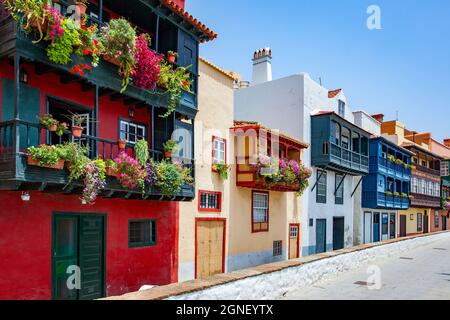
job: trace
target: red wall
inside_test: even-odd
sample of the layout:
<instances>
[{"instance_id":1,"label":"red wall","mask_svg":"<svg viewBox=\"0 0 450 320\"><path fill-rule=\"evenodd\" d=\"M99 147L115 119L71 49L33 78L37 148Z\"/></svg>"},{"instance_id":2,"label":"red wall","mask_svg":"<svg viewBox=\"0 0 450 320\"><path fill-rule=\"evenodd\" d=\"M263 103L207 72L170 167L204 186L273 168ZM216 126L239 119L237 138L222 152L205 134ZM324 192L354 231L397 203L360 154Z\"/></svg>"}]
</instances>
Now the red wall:
<instances>
[{"instance_id":1,"label":"red wall","mask_svg":"<svg viewBox=\"0 0 450 320\"><path fill-rule=\"evenodd\" d=\"M29 202L21 201L20 192L1 191L0 196L1 207L0 212L0 299L51 299L51 230L52 211L71 212L106 213L106 232L107 236L106 251L106 273L107 295L115 295L137 290L143 284L162 285L177 282L178 262L178 203L138 200L104 199L100 198L91 206L81 205L77 195L49 194L38 192L30 192L31 198ZM128 248L128 219L157 219L157 245L144 248Z\"/></svg>"}]
</instances>

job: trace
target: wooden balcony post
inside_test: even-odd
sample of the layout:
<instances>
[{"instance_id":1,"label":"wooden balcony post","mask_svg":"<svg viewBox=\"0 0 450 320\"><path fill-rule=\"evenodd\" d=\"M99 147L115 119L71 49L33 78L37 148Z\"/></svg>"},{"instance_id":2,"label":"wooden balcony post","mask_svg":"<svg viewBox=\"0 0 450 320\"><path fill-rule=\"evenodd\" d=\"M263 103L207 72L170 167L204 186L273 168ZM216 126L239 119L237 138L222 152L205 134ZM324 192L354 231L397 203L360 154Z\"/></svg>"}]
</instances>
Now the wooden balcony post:
<instances>
[{"instance_id":1,"label":"wooden balcony post","mask_svg":"<svg viewBox=\"0 0 450 320\"><path fill-rule=\"evenodd\" d=\"M15 136L14 143L15 151L16 155L20 153L20 131L18 127L18 121L20 118L20 107L19 109L20 103L20 56L16 51L14 58L14 138Z\"/></svg>"},{"instance_id":2,"label":"wooden balcony post","mask_svg":"<svg viewBox=\"0 0 450 320\"><path fill-rule=\"evenodd\" d=\"M94 107L94 136L97 137L99 136L99 124L98 120L99 110L99 87L96 83L95 88ZM94 146L95 151L94 152L94 156L97 157L98 155L98 141L99 140L95 139Z\"/></svg>"}]
</instances>

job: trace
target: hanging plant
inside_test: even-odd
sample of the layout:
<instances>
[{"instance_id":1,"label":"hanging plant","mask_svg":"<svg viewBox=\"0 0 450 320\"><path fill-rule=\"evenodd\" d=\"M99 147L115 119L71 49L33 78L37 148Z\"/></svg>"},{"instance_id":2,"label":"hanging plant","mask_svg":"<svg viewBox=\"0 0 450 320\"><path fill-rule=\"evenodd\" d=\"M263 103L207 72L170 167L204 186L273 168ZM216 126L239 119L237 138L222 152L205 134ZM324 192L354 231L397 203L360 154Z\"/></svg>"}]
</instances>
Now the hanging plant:
<instances>
[{"instance_id":1,"label":"hanging plant","mask_svg":"<svg viewBox=\"0 0 450 320\"><path fill-rule=\"evenodd\" d=\"M135 67L136 37L136 31L127 20L121 18L117 19L112 19L106 26L102 28L101 38L100 39L105 51L105 60L110 60L115 59L119 64L119 74L122 78L122 85L121 94L125 91L132 77L136 74Z\"/></svg>"},{"instance_id":2,"label":"hanging plant","mask_svg":"<svg viewBox=\"0 0 450 320\"><path fill-rule=\"evenodd\" d=\"M85 25L81 25L79 31L81 44L75 51L77 55L82 56L92 56L92 66L97 68L99 61L100 57L104 54L104 48L103 44L99 41L98 34L98 29L96 24L92 24L91 26L87 27Z\"/></svg>"},{"instance_id":3,"label":"hanging plant","mask_svg":"<svg viewBox=\"0 0 450 320\"><path fill-rule=\"evenodd\" d=\"M129 190L140 189L144 194L145 190L145 180L147 175L147 171L140 166L138 161L123 151L113 160L117 163L117 168L118 178L122 187Z\"/></svg>"},{"instance_id":4,"label":"hanging plant","mask_svg":"<svg viewBox=\"0 0 450 320\"><path fill-rule=\"evenodd\" d=\"M62 18L60 25L60 28L64 30L59 38L58 36L51 40L49 35L45 38L52 41L51 42L47 49L47 55L49 60L57 64L61 64L63 65L68 64L71 60L71 56L74 51L74 47L81 45L80 35L78 30L78 26L75 21L70 18Z\"/></svg>"},{"instance_id":5,"label":"hanging plant","mask_svg":"<svg viewBox=\"0 0 450 320\"><path fill-rule=\"evenodd\" d=\"M230 167L229 165L225 164L213 164L212 167L213 171L214 171L220 174L219 175L223 180L227 180L228 179L228 175Z\"/></svg>"},{"instance_id":6,"label":"hanging plant","mask_svg":"<svg viewBox=\"0 0 450 320\"><path fill-rule=\"evenodd\" d=\"M105 187L106 173L106 166L103 160L98 159L93 161L88 161L84 169L84 176L83 180L84 186L81 200L87 204L92 204L100 193Z\"/></svg>"},{"instance_id":7,"label":"hanging plant","mask_svg":"<svg viewBox=\"0 0 450 320\"><path fill-rule=\"evenodd\" d=\"M191 66L185 67L177 67L174 71L171 65L165 62L161 62L161 68L158 83L159 86L165 89L168 96L168 108L167 112L160 117L166 118L176 110L177 104L180 104L181 96L184 91L191 93L190 88L191 87L190 76L188 70Z\"/></svg>"},{"instance_id":8,"label":"hanging plant","mask_svg":"<svg viewBox=\"0 0 450 320\"><path fill-rule=\"evenodd\" d=\"M136 159L142 167L146 167L145 166L149 158L148 145L147 141L145 139L141 139L137 141L134 147L136 156Z\"/></svg>"},{"instance_id":9,"label":"hanging plant","mask_svg":"<svg viewBox=\"0 0 450 320\"><path fill-rule=\"evenodd\" d=\"M42 126L50 131L51 131L53 132L57 130L57 127L59 123L58 120L54 119L52 115L50 114L45 114L39 118L39 121L41 125Z\"/></svg>"},{"instance_id":10,"label":"hanging plant","mask_svg":"<svg viewBox=\"0 0 450 320\"><path fill-rule=\"evenodd\" d=\"M163 59L163 56L159 55L155 52L149 48L150 36L145 34L141 34L136 40L136 53L135 57L136 65L136 74L133 79L134 84L139 87L146 89L154 89L158 81L161 68L160 63Z\"/></svg>"}]
</instances>

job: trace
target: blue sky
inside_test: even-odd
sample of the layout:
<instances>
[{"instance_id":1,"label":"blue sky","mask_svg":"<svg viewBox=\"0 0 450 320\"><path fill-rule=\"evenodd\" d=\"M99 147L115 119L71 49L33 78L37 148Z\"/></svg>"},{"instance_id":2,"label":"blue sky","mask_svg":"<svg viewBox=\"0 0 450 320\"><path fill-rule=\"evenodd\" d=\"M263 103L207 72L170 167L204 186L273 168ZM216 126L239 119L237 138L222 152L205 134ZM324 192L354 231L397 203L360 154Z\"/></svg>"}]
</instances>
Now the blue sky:
<instances>
[{"instance_id":1,"label":"blue sky","mask_svg":"<svg viewBox=\"0 0 450 320\"><path fill-rule=\"evenodd\" d=\"M251 58L254 50L269 45L273 51L273 77L278 78L301 72L307 72L315 80L321 77L325 88L343 88L353 110L363 109L371 113L383 112L388 120L395 119L398 110L399 120L413 130L433 133L433 137L439 141L450 136L450 1L446 0L279 0L186 0L188 11L218 33L218 39L201 46L200 54L224 68L240 73L247 79L251 79ZM369 30L366 26L368 5L377 4L381 9L381 30Z\"/></svg>"}]
</instances>

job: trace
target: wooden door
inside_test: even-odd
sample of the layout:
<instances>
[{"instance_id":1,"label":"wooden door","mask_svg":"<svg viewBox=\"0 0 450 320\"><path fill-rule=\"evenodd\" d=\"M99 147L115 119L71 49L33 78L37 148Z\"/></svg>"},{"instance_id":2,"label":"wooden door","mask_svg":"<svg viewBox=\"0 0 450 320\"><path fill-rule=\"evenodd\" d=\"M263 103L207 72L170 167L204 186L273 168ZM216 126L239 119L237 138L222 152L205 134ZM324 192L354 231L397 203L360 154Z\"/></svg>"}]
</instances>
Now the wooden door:
<instances>
[{"instance_id":1,"label":"wooden door","mask_svg":"<svg viewBox=\"0 0 450 320\"><path fill-rule=\"evenodd\" d=\"M294 259L299 258L299 225L295 224L291 224L289 228L289 259Z\"/></svg>"},{"instance_id":2,"label":"wooden door","mask_svg":"<svg viewBox=\"0 0 450 320\"><path fill-rule=\"evenodd\" d=\"M52 293L53 299L64 300L97 299L105 296L105 271L104 266L105 248L104 244L105 240L105 217L102 215L88 214L56 213L53 218L52 283ZM68 278L74 274L74 269L68 269L68 267L79 268L79 277L80 283L79 288L69 288L67 282Z\"/></svg>"},{"instance_id":3,"label":"wooden door","mask_svg":"<svg viewBox=\"0 0 450 320\"><path fill-rule=\"evenodd\" d=\"M429 218L428 214L424 214L423 219L423 233L425 233L425 234L429 233Z\"/></svg>"},{"instance_id":4,"label":"wooden door","mask_svg":"<svg viewBox=\"0 0 450 320\"><path fill-rule=\"evenodd\" d=\"M373 242L379 242L380 240L380 213L374 213L373 216Z\"/></svg>"},{"instance_id":5,"label":"wooden door","mask_svg":"<svg viewBox=\"0 0 450 320\"><path fill-rule=\"evenodd\" d=\"M446 231L447 229L447 220L446 216L442 216L442 231Z\"/></svg>"},{"instance_id":6,"label":"wooden door","mask_svg":"<svg viewBox=\"0 0 450 320\"><path fill-rule=\"evenodd\" d=\"M316 253L319 253L326 252L326 219L317 219L316 222Z\"/></svg>"},{"instance_id":7,"label":"wooden door","mask_svg":"<svg viewBox=\"0 0 450 320\"><path fill-rule=\"evenodd\" d=\"M345 226L344 221L344 217L334 217L333 220L333 250L339 250L344 248L344 228Z\"/></svg>"},{"instance_id":8,"label":"wooden door","mask_svg":"<svg viewBox=\"0 0 450 320\"><path fill-rule=\"evenodd\" d=\"M224 260L225 230L225 220L197 220L196 233L196 278L203 278L224 272L223 268L224 264Z\"/></svg>"},{"instance_id":9,"label":"wooden door","mask_svg":"<svg viewBox=\"0 0 450 320\"><path fill-rule=\"evenodd\" d=\"M405 215L400 215L400 237L404 237L406 236L406 232L407 216Z\"/></svg>"}]
</instances>

